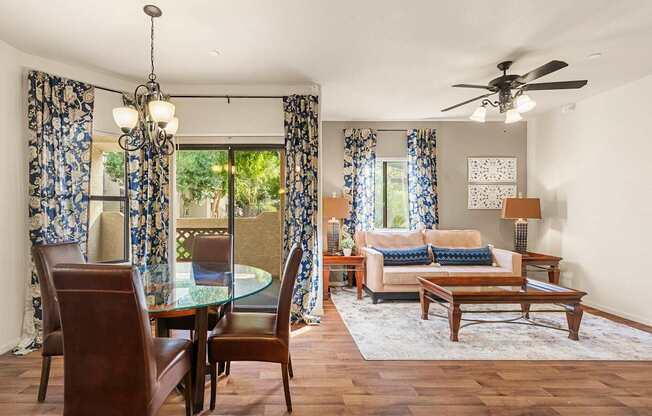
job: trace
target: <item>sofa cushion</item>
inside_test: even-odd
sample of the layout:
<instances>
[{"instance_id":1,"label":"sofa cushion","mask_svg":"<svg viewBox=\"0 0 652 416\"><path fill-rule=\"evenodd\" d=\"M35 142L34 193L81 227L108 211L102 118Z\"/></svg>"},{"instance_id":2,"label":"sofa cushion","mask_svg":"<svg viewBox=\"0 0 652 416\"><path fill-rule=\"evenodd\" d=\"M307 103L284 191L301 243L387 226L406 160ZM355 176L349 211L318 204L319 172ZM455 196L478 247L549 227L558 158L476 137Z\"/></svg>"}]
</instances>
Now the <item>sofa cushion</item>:
<instances>
[{"instance_id":1,"label":"sofa cushion","mask_svg":"<svg viewBox=\"0 0 652 416\"><path fill-rule=\"evenodd\" d=\"M446 247L450 248L455 247L472 248L481 247L482 245L480 232L476 230L431 230L429 229L424 231L424 239L426 244L430 244L439 247Z\"/></svg>"},{"instance_id":2,"label":"sofa cushion","mask_svg":"<svg viewBox=\"0 0 652 416\"><path fill-rule=\"evenodd\" d=\"M367 231L365 234L367 246L378 248L410 248L422 246L425 244L422 231Z\"/></svg>"},{"instance_id":3,"label":"sofa cushion","mask_svg":"<svg viewBox=\"0 0 652 416\"><path fill-rule=\"evenodd\" d=\"M493 263L493 255L490 247L476 248L447 248L432 246L432 249L435 261L441 265L487 265L491 266Z\"/></svg>"},{"instance_id":4,"label":"sofa cushion","mask_svg":"<svg viewBox=\"0 0 652 416\"><path fill-rule=\"evenodd\" d=\"M388 285L418 285L417 277L444 277L449 275L448 272L437 266L421 265L416 265L414 266L385 266L383 276L383 284Z\"/></svg>"},{"instance_id":5,"label":"sofa cushion","mask_svg":"<svg viewBox=\"0 0 652 416\"><path fill-rule=\"evenodd\" d=\"M500 267L486 266L440 266L441 271L446 272L451 276L476 276L480 275L493 276L506 276L504 277L514 276L514 273L509 269Z\"/></svg>"},{"instance_id":6,"label":"sofa cushion","mask_svg":"<svg viewBox=\"0 0 652 416\"><path fill-rule=\"evenodd\" d=\"M432 260L430 256L429 248L426 244L422 246L411 248L383 248L371 247L375 250L379 252L383 255L383 264L386 266L413 265L424 265L432 263Z\"/></svg>"}]
</instances>

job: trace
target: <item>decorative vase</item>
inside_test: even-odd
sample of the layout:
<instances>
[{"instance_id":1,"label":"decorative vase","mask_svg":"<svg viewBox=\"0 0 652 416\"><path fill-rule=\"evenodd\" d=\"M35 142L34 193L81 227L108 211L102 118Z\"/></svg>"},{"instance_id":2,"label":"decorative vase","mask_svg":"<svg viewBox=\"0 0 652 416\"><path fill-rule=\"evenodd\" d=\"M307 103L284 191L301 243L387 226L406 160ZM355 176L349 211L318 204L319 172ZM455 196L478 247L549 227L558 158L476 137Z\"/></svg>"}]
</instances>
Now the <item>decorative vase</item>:
<instances>
[{"instance_id":1,"label":"decorative vase","mask_svg":"<svg viewBox=\"0 0 652 416\"><path fill-rule=\"evenodd\" d=\"M351 248L342 248L344 256L351 256L352 250Z\"/></svg>"}]
</instances>

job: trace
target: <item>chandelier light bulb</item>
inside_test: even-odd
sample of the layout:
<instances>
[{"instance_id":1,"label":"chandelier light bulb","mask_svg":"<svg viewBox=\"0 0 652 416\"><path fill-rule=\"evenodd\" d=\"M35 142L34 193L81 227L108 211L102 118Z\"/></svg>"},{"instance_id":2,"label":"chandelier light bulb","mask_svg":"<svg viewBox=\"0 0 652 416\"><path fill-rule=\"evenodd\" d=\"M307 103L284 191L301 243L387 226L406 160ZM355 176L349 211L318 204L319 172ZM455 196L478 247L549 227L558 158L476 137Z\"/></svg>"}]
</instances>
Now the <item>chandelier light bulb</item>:
<instances>
[{"instance_id":1,"label":"chandelier light bulb","mask_svg":"<svg viewBox=\"0 0 652 416\"><path fill-rule=\"evenodd\" d=\"M165 128L166 135L169 136L173 136L177 133L179 124L179 120L177 117L173 117L171 121L168 122Z\"/></svg>"},{"instance_id":2,"label":"chandelier light bulb","mask_svg":"<svg viewBox=\"0 0 652 416\"><path fill-rule=\"evenodd\" d=\"M473 121L478 122L484 123L486 120L486 108L483 106L479 106L473 113L469 118Z\"/></svg>"},{"instance_id":3,"label":"chandelier light bulb","mask_svg":"<svg viewBox=\"0 0 652 416\"><path fill-rule=\"evenodd\" d=\"M519 121L522 120L522 117L518 110L514 109L509 109L506 114L505 123L508 124L514 123Z\"/></svg>"},{"instance_id":4,"label":"chandelier light bulb","mask_svg":"<svg viewBox=\"0 0 652 416\"><path fill-rule=\"evenodd\" d=\"M159 125L169 123L173 119L175 111L175 106L171 103L166 101L160 100L153 100L148 103L148 108L151 119L155 122L159 123Z\"/></svg>"},{"instance_id":5,"label":"chandelier light bulb","mask_svg":"<svg viewBox=\"0 0 652 416\"><path fill-rule=\"evenodd\" d=\"M122 131L126 132L130 131L137 125L139 116L138 111L133 108L129 107L119 107L112 110L113 117L115 122Z\"/></svg>"},{"instance_id":6,"label":"chandelier light bulb","mask_svg":"<svg viewBox=\"0 0 652 416\"><path fill-rule=\"evenodd\" d=\"M522 114L531 110L536 106L536 102L529 97L528 95L523 94L517 97L515 105L518 112Z\"/></svg>"}]
</instances>

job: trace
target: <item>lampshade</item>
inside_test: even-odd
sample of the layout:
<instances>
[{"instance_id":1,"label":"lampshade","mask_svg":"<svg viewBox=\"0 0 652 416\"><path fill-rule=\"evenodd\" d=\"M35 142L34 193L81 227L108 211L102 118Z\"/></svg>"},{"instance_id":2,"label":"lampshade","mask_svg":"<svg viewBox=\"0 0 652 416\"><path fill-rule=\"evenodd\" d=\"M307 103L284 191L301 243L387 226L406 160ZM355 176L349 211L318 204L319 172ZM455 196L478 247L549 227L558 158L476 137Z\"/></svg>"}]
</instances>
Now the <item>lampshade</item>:
<instances>
[{"instance_id":1,"label":"lampshade","mask_svg":"<svg viewBox=\"0 0 652 416\"><path fill-rule=\"evenodd\" d=\"M138 111L133 108L129 107L117 107L119 108L114 108L112 112L115 123L122 129L131 130L137 125L139 116Z\"/></svg>"},{"instance_id":2,"label":"lampshade","mask_svg":"<svg viewBox=\"0 0 652 416\"><path fill-rule=\"evenodd\" d=\"M168 136L173 136L177 133L179 124L179 121L177 117L173 117L171 121L167 123L166 128L165 126L165 131Z\"/></svg>"},{"instance_id":3,"label":"lampshade","mask_svg":"<svg viewBox=\"0 0 652 416\"><path fill-rule=\"evenodd\" d=\"M471 121L481 122L485 122L486 118L486 108L483 106L479 106L473 113L470 117Z\"/></svg>"},{"instance_id":4,"label":"lampshade","mask_svg":"<svg viewBox=\"0 0 652 416\"><path fill-rule=\"evenodd\" d=\"M510 124L522 120L522 117L518 111L519 110L513 109L511 109L507 111L505 121L506 124Z\"/></svg>"},{"instance_id":5,"label":"lampshade","mask_svg":"<svg viewBox=\"0 0 652 416\"><path fill-rule=\"evenodd\" d=\"M507 198L503 200L502 214L502 218L507 219L541 219L540 201L539 198Z\"/></svg>"},{"instance_id":6,"label":"lampshade","mask_svg":"<svg viewBox=\"0 0 652 416\"><path fill-rule=\"evenodd\" d=\"M536 106L536 102L529 97L528 95L522 94L516 99L516 108L519 113L523 113L527 112L531 110Z\"/></svg>"},{"instance_id":7,"label":"lampshade","mask_svg":"<svg viewBox=\"0 0 652 416\"><path fill-rule=\"evenodd\" d=\"M148 103L149 114L152 120L158 123L168 123L173 119L175 111L175 106L171 103L166 101L160 100L153 100Z\"/></svg>"},{"instance_id":8,"label":"lampshade","mask_svg":"<svg viewBox=\"0 0 652 416\"><path fill-rule=\"evenodd\" d=\"M323 209L324 217L329 219L334 218L340 219L348 217L348 199L344 197L328 197L323 199Z\"/></svg>"}]
</instances>

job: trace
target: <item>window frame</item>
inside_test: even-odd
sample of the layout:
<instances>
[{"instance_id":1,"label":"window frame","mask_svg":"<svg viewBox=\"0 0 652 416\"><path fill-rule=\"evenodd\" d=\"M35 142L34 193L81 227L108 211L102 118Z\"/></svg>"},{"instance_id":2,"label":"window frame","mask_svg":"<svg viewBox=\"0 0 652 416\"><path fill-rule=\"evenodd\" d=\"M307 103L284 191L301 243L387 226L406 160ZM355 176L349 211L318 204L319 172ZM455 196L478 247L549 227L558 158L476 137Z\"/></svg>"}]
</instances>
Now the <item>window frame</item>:
<instances>
[{"instance_id":1,"label":"window frame","mask_svg":"<svg viewBox=\"0 0 652 416\"><path fill-rule=\"evenodd\" d=\"M124 195L93 195L91 191L92 190L90 184L92 179L89 175L89 208L90 210L90 205L93 201L102 202L120 202L124 204L124 214L123 229L124 235L123 258L121 259L97 262L103 264L113 264L128 263L131 261L130 244L130 234L129 205L128 174L128 151L120 149L124 156L124 165L123 169L124 177ZM90 175L92 175L92 166L90 170ZM91 144L91 152L92 148L93 144Z\"/></svg>"},{"instance_id":2,"label":"window frame","mask_svg":"<svg viewBox=\"0 0 652 416\"><path fill-rule=\"evenodd\" d=\"M389 228L387 224L388 220L388 203L387 205L388 197L387 175L388 167L388 162L398 162L405 163L406 167L406 181L407 179L407 169L408 157L384 157L380 158L376 157L376 164L381 163L382 165L382 225L382 229L395 230L400 230L407 229L407 227L399 228ZM408 197L408 204L409 202L409 195ZM375 194L373 198L376 198ZM374 220L375 223L375 217Z\"/></svg>"}]
</instances>

